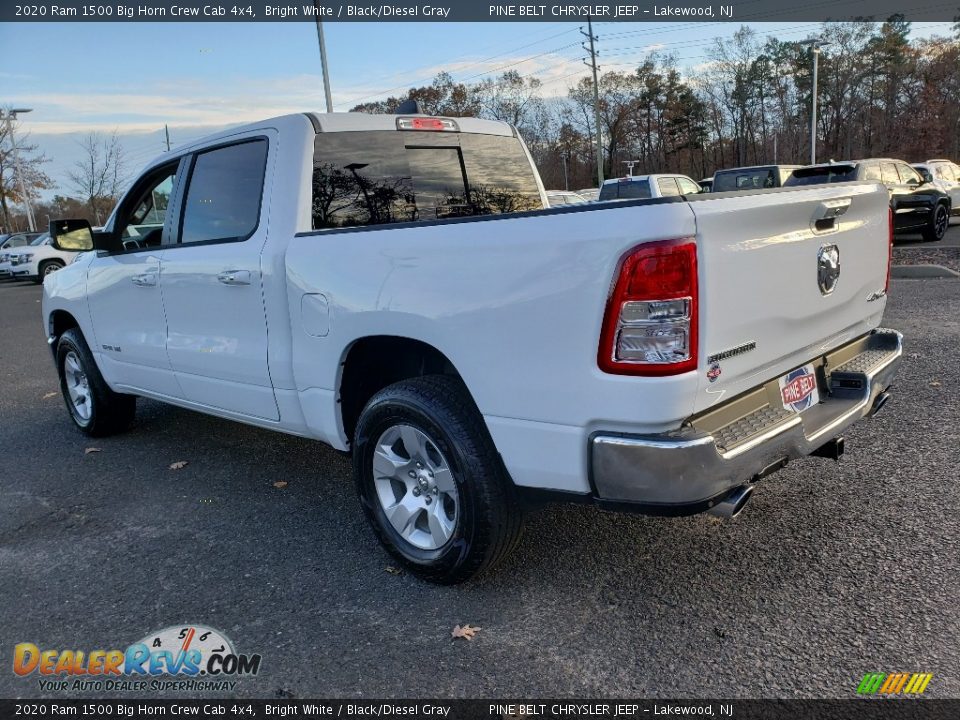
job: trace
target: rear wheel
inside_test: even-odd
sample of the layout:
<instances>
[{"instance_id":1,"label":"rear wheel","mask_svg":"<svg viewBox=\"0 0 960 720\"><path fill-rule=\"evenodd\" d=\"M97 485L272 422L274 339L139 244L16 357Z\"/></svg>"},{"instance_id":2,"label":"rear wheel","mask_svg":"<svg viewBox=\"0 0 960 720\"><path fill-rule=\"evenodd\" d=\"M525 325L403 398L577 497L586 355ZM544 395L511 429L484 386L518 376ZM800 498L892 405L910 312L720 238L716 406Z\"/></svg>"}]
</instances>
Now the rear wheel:
<instances>
[{"instance_id":1,"label":"rear wheel","mask_svg":"<svg viewBox=\"0 0 960 720\"><path fill-rule=\"evenodd\" d=\"M376 394L367 404L358 423L354 445L354 474L363 510L385 549L418 577L441 584L459 583L500 562L515 546L521 534L522 513L514 487L501 462L481 416L461 380L446 376L428 376L395 383Z\"/></svg>"},{"instance_id":2,"label":"rear wheel","mask_svg":"<svg viewBox=\"0 0 960 720\"><path fill-rule=\"evenodd\" d=\"M42 283L46 276L61 269L65 266L63 262L58 260L49 260L40 264L38 268L38 274L35 280L38 283Z\"/></svg>"},{"instance_id":3,"label":"rear wheel","mask_svg":"<svg viewBox=\"0 0 960 720\"><path fill-rule=\"evenodd\" d=\"M949 223L950 212L946 204L940 202L935 209L929 224L921 233L925 241L939 241L944 237Z\"/></svg>"},{"instance_id":4,"label":"rear wheel","mask_svg":"<svg viewBox=\"0 0 960 720\"><path fill-rule=\"evenodd\" d=\"M116 393L107 386L79 329L73 328L63 333L57 347L57 367L60 379L61 391L71 417L78 428L88 435L97 437L119 433L129 428L135 418L136 396Z\"/></svg>"}]
</instances>

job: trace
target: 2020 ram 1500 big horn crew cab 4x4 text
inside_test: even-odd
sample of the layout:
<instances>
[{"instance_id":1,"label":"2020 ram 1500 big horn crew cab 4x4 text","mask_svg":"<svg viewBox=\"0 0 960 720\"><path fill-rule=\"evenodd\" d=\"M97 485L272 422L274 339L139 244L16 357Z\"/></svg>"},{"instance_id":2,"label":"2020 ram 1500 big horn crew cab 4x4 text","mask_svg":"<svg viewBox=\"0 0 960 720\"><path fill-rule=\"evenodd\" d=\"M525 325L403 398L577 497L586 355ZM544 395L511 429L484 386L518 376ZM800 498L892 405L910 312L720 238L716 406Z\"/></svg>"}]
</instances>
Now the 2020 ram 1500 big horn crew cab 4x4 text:
<instances>
[{"instance_id":1,"label":"2020 ram 1500 big horn crew cab 4x4 text","mask_svg":"<svg viewBox=\"0 0 960 720\"><path fill-rule=\"evenodd\" d=\"M317 440L352 453L361 505L384 546L418 575L439 582L459 582L503 557L519 537L524 496L540 494L653 513L735 512L749 494L752 481L803 455L838 452L840 433L883 403L901 355L900 334L879 328L886 301L890 238L887 193L875 182L760 191L733 196L694 195L544 209L544 190L522 140L510 125L492 121L417 115L307 114L281 117L220 133L160 157L134 182L100 233L78 219L52 223L58 245L88 252L44 281L43 319L71 419L91 436L122 431L133 421L137 395Z\"/></svg>"}]
</instances>

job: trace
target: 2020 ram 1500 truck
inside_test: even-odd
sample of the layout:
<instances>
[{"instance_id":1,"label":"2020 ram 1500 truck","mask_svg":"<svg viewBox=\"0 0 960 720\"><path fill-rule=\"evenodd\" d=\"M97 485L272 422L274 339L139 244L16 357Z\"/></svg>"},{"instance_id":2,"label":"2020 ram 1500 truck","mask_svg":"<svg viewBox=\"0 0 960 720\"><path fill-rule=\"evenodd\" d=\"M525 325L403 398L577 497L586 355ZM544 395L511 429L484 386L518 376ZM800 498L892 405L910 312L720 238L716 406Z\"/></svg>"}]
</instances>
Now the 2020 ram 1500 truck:
<instances>
[{"instance_id":1,"label":"2020 ram 1500 truck","mask_svg":"<svg viewBox=\"0 0 960 720\"><path fill-rule=\"evenodd\" d=\"M351 453L361 505L383 545L416 574L437 582L459 582L501 559L518 540L525 496L541 494L660 514L736 513L750 494L753 481L808 453L837 454L843 429L882 406L901 355L901 336L879 327L886 301L890 236L888 193L877 184L855 183L754 192L735 196L698 195L545 209L543 188L522 140L508 124L480 119L302 113L222 132L158 158L142 173L99 233L80 220L51 223L58 245L87 253L44 281L43 319L71 419L90 436L121 432L133 422L137 395L321 441Z\"/></svg>"}]
</instances>

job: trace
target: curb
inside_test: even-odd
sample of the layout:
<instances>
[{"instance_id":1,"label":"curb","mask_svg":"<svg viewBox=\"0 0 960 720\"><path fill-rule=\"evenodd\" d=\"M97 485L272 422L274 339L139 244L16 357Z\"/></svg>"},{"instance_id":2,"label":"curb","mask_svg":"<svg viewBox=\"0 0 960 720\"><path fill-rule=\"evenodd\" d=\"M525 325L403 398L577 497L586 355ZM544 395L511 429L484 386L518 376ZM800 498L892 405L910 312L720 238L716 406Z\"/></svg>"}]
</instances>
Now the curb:
<instances>
[{"instance_id":1,"label":"curb","mask_svg":"<svg viewBox=\"0 0 960 720\"><path fill-rule=\"evenodd\" d=\"M891 277L899 279L928 279L932 278L947 279L953 279L960 278L960 273L944 266L933 264L918 264L916 265L895 265L891 267Z\"/></svg>"}]
</instances>

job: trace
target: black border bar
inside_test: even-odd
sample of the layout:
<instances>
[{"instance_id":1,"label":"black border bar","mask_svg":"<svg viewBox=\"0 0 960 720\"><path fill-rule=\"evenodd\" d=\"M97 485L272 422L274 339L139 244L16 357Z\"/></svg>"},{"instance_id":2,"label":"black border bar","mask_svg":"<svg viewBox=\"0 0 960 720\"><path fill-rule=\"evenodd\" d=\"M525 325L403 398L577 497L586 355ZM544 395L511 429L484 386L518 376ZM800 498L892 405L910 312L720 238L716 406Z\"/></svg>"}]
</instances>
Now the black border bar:
<instances>
[{"instance_id":1,"label":"black border bar","mask_svg":"<svg viewBox=\"0 0 960 720\"><path fill-rule=\"evenodd\" d=\"M360 0L352 2L317 0L44 0L4 0L0 5L0 22L313 22L320 20L329 22L586 22L589 16L594 22L784 22L870 19L882 21L899 12L909 21L953 21L959 13L956 0L915 0L911 4L900 0L813 0L804 4L790 0L662 0L658 2L631 0L570 0L566 2L473 0Z\"/></svg>"}]
</instances>

